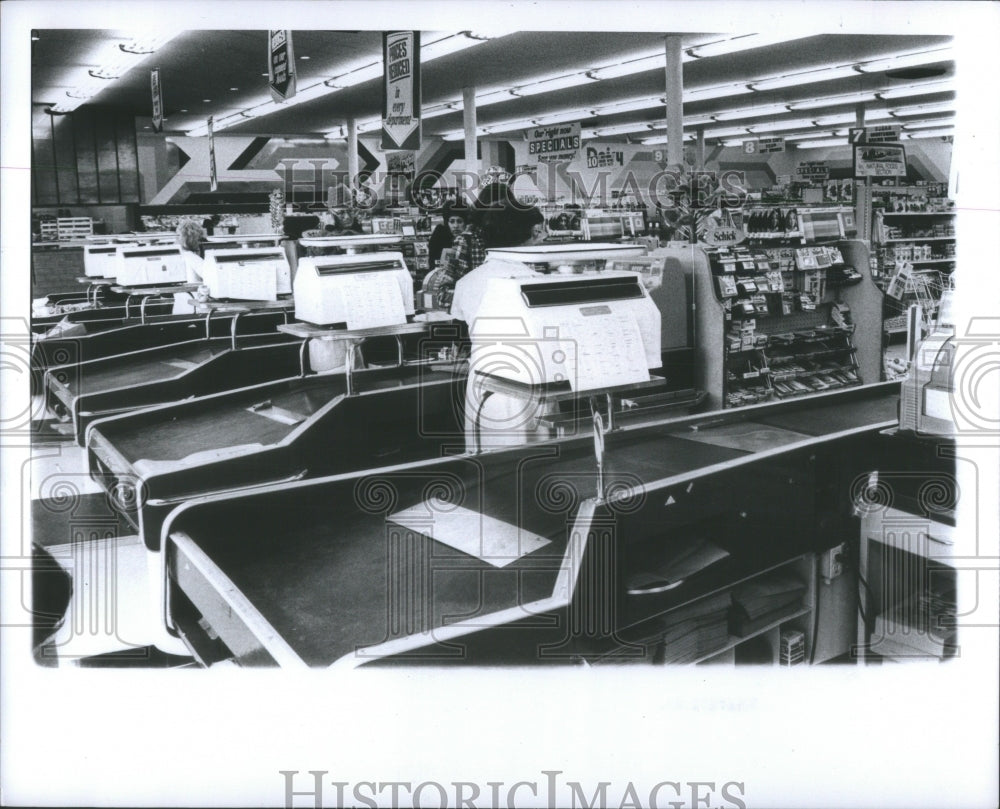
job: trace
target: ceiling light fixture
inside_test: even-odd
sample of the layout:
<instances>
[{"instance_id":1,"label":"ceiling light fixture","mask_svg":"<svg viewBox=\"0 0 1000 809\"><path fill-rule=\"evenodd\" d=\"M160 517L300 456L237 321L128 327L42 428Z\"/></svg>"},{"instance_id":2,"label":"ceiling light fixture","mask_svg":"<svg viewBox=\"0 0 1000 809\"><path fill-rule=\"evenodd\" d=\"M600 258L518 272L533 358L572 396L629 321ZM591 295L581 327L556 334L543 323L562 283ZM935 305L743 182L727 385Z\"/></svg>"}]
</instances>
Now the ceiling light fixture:
<instances>
[{"instance_id":1,"label":"ceiling light fixture","mask_svg":"<svg viewBox=\"0 0 1000 809\"><path fill-rule=\"evenodd\" d=\"M952 60L954 56L951 44L937 48L916 52L903 53L858 64L857 69L863 73L872 73L919 66Z\"/></svg>"},{"instance_id":2,"label":"ceiling light fixture","mask_svg":"<svg viewBox=\"0 0 1000 809\"><path fill-rule=\"evenodd\" d=\"M92 50L80 56L74 67L69 69L58 78L57 85L69 88L65 92L65 98L47 108L52 114L64 114L77 109L80 105L101 93L107 86L107 82L116 80L147 60L148 56L164 46L179 33L179 29L159 28L155 31L141 30L128 32L122 37L107 38L99 42Z\"/></svg>"},{"instance_id":3,"label":"ceiling light fixture","mask_svg":"<svg viewBox=\"0 0 1000 809\"><path fill-rule=\"evenodd\" d=\"M789 103L788 108L794 111L799 110L820 108L821 107L863 103L875 100L876 96L874 92L868 91L843 95L831 96Z\"/></svg>"},{"instance_id":4,"label":"ceiling light fixture","mask_svg":"<svg viewBox=\"0 0 1000 809\"><path fill-rule=\"evenodd\" d=\"M798 149L805 149L828 148L842 146L847 146L847 140L844 138L828 138L822 139L796 141L793 145Z\"/></svg>"},{"instance_id":5,"label":"ceiling light fixture","mask_svg":"<svg viewBox=\"0 0 1000 809\"><path fill-rule=\"evenodd\" d=\"M723 55L763 47L793 40L802 37L791 37L780 34L745 34L714 42L705 43L685 49L686 54L697 59Z\"/></svg>"},{"instance_id":6,"label":"ceiling light fixture","mask_svg":"<svg viewBox=\"0 0 1000 809\"><path fill-rule=\"evenodd\" d=\"M936 81L879 91L877 94L880 99L889 100L913 96L934 94L938 93L949 92L953 90L952 83L947 81Z\"/></svg>"},{"instance_id":7,"label":"ceiling light fixture","mask_svg":"<svg viewBox=\"0 0 1000 809\"><path fill-rule=\"evenodd\" d=\"M757 107L743 108L735 110L725 111L713 115L712 118L717 121L723 121L736 120L744 118L761 117L778 114L783 114L789 112L790 106L786 104L770 104Z\"/></svg>"},{"instance_id":8,"label":"ceiling light fixture","mask_svg":"<svg viewBox=\"0 0 1000 809\"><path fill-rule=\"evenodd\" d=\"M259 117L325 96L340 90L379 78L383 75L383 64L380 60L357 63L337 75L301 89L291 98L280 102L269 100L261 102L248 111ZM421 62L426 63L441 57L488 41L486 34L473 35L470 31L458 34L448 35L423 45L421 49ZM243 121L243 117L238 112L218 118L214 125L214 131L218 132ZM207 126L201 125L186 131L187 136L197 137L207 135ZM490 38L498 38L512 32L506 31L489 35Z\"/></svg>"},{"instance_id":9,"label":"ceiling light fixture","mask_svg":"<svg viewBox=\"0 0 1000 809\"><path fill-rule=\"evenodd\" d=\"M954 127L943 127L945 128L923 130L916 132L907 133L906 137L909 139L919 139L954 136Z\"/></svg>"},{"instance_id":10,"label":"ceiling light fixture","mask_svg":"<svg viewBox=\"0 0 1000 809\"><path fill-rule=\"evenodd\" d=\"M748 86L753 90L759 92L796 86L805 84L856 76L857 72L852 65L826 67L785 75L762 79L749 82Z\"/></svg>"}]
</instances>

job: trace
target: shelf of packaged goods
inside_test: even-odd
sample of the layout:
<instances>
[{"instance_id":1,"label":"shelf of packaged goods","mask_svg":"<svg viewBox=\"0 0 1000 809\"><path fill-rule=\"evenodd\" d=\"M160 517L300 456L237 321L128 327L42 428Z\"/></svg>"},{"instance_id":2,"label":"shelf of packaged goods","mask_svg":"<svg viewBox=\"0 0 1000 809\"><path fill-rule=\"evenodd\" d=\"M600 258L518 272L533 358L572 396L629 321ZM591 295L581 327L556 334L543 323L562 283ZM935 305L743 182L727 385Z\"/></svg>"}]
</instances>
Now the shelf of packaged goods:
<instances>
[{"instance_id":1,"label":"shelf of packaged goods","mask_svg":"<svg viewBox=\"0 0 1000 809\"><path fill-rule=\"evenodd\" d=\"M906 260L910 265L925 264L937 264L956 263L956 257L951 257L949 258L915 259L910 259ZM894 261L891 261L886 264L886 267L894 267L895 265Z\"/></svg>"},{"instance_id":2,"label":"shelf of packaged goods","mask_svg":"<svg viewBox=\"0 0 1000 809\"><path fill-rule=\"evenodd\" d=\"M746 234L748 239L799 239L803 238L803 234L799 231L794 231L788 232L779 231L775 232L749 232Z\"/></svg>"},{"instance_id":3,"label":"shelf of packaged goods","mask_svg":"<svg viewBox=\"0 0 1000 809\"><path fill-rule=\"evenodd\" d=\"M882 217L933 217L947 215L955 215L957 211L949 210L944 211L932 211L910 212L881 212Z\"/></svg>"},{"instance_id":4,"label":"shelf of packaged goods","mask_svg":"<svg viewBox=\"0 0 1000 809\"><path fill-rule=\"evenodd\" d=\"M853 381L849 382L839 382L835 384L828 384L822 388L811 388L805 391L797 391L789 393L784 393L777 388L774 388L774 395L780 399L787 398L792 398L796 396L806 395L860 385L861 381Z\"/></svg>"},{"instance_id":5,"label":"shelf of packaged goods","mask_svg":"<svg viewBox=\"0 0 1000 809\"><path fill-rule=\"evenodd\" d=\"M836 365L815 370L787 371L783 371L779 368L771 368L770 372L770 376L773 382L779 382L809 377L814 377L818 375L827 375L839 372L855 372L855 368L851 365Z\"/></svg>"},{"instance_id":6,"label":"shelf of packaged goods","mask_svg":"<svg viewBox=\"0 0 1000 809\"><path fill-rule=\"evenodd\" d=\"M952 235L950 236L944 236L922 237L915 236L883 239L881 243L885 244L896 243L921 242L942 241L954 241L956 236Z\"/></svg>"}]
</instances>

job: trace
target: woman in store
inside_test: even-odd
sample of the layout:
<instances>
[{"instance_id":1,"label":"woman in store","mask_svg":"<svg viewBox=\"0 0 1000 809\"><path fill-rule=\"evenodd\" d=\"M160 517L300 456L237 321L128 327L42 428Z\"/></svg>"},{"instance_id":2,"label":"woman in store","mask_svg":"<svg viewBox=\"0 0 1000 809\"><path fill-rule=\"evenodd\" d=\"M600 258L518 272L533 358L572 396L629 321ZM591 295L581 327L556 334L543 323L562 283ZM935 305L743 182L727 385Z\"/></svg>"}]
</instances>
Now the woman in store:
<instances>
[{"instance_id":1,"label":"woman in store","mask_svg":"<svg viewBox=\"0 0 1000 809\"><path fill-rule=\"evenodd\" d=\"M466 216L459 208L453 208L449 203L442 208L443 223L435 227L429 239L428 252L428 265L430 269L434 269L441 258L442 250L453 247L455 238L462 233L466 225Z\"/></svg>"},{"instance_id":2,"label":"woman in store","mask_svg":"<svg viewBox=\"0 0 1000 809\"><path fill-rule=\"evenodd\" d=\"M202 244L206 239L206 231L200 224L192 220L184 220L177 226L176 237L186 268L186 284L203 284L202 272L203 260L201 254ZM194 302L207 299L207 289L201 285L198 290L192 295L186 292L179 292L174 295L173 314L186 314L194 312Z\"/></svg>"}]
</instances>

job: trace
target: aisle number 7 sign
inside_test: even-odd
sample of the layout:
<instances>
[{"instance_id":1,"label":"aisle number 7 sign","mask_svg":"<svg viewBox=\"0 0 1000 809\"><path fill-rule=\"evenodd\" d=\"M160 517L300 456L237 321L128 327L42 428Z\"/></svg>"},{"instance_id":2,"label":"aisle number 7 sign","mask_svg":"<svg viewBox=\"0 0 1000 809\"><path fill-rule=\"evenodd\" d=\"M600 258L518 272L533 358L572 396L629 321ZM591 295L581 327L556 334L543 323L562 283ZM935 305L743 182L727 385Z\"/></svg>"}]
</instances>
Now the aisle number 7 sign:
<instances>
[{"instance_id":1,"label":"aisle number 7 sign","mask_svg":"<svg viewBox=\"0 0 1000 809\"><path fill-rule=\"evenodd\" d=\"M383 84L382 143L383 150L418 150L421 142L421 129L420 44L419 31L385 32L383 38L384 79Z\"/></svg>"}]
</instances>

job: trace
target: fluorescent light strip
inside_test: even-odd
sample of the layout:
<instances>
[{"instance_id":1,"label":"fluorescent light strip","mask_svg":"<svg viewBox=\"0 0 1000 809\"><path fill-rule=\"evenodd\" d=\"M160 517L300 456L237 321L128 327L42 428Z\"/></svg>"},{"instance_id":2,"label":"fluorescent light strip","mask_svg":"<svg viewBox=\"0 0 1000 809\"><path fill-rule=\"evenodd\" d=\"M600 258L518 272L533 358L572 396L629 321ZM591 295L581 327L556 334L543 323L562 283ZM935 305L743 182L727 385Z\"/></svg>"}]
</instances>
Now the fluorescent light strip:
<instances>
[{"instance_id":1,"label":"fluorescent light strip","mask_svg":"<svg viewBox=\"0 0 1000 809\"><path fill-rule=\"evenodd\" d=\"M787 108L794 111L847 104L854 104L868 102L875 100L875 93L870 91L851 94L825 97L790 103Z\"/></svg>"},{"instance_id":2,"label":"fluorescent light strip","mask_svg":"<svg viewBox=\"0 0 1000 809\"><path fill-rule=\"evenodd\" d=\"M953 48L949 45L930 50L915 52L902 53L889 57L858 64L858 71L865 73L872 73L936 63L943 61L951 61L954 57Z\"/></svg>"},{"instance_id":3,"label":"fluorescent light strip","mask_svg":"<svg viewBox=\"0 0 1000 809\"><path fill-rule=\"evenodd\" d=\"M98 95L108 86L108 82L119 78L148 59L157 50L161 48L180 33L182 29L162 28L154 30L142 29L124 32L124 36L99 43L94 49L80 59L79 63L60 77L59 85L68 88L65 92L65 97L47 108L54 113L70 113L92 98Z\"/></svg>"},{"instance_id":4,"label":"fluorescent light strip","mask_svg":"<svg viewBox=\"0 0 1000 809\"><path fill-rule=\"evenodd\" d=\"M935 119L930 119L921 121L907 122L902 126L902 130L907 132L914 130L940 127L944 125L953 126L955 121L954 116L952 116Z\"/></svg>"},{"instance_id":5,"label":"fluorescent light strip","mask_svg":"<svg viewBox=\"0 0 1000 809\"><path fill-rule=\"evenodd\" d=\"M770 104L757 107L744 108L717 113L712 116L716 121L725 121L736 120L744 118L761 117L777 114L787 113L790 108L788 104Z\"/></svg>"},{"instance_id":6,"label":"fluorescent light strip","mask_svg":"<svg viewBox=\"0 0 1000 809\"><path fill-rule=\"evenodd\" d=\"M360 63L333 77L300 90L290 99L277 103L270 100L264 101L244 111L252 113L254 117L259 117L334 93L342 89L375 79L383 75L383 65L380 61ZM429 43L421 49L421 62L430 62L436 59L483 43L482 35L472 36L470 31L449 35ZM213 130L217 132L245 120L238 112L224 116L213 122ZM187 135L194 137L207 135L207 123L187 131ZM468 40L468 44L455 42L445 45L439 44L457 37ZM512 31L497 33L497 37L505 36Z\"/></svg>"},{"instance_id":7,"label":"fluorescent light strip","mask_svg":"<svg viewBox=\"0 0 1000 809\"><path fill-rule=\"evenodd\" d=\"M945 137L954 135L954 127L944 127L946 128L924 130L917 132L907 133L907 139L919 139L941 137Z\"/></svg>"},{"instance_id":8,"label":"fluorescent light strip","mask_svg":"<svg viewBox=\"0 0 1000 809\"><path fill-rule=\"evenodd\" d=\"M953 91L953 87L951 81L937 81L880 91L877 94L880 99L889 100L913 96L934 94Z\"/></svg>"},{"instance_id":9,"label":"fluorescent light strip","mask_svg":"<svg viewBox=\"0 0 1000 809\"><path fill-rule=\"evenodd\" d=\"M545 80L522 86L513 87L510 91L511 95L518 97L528 96L593 83L598 81L585 73L579 73Z\"/></svg>"},{"instance_id":10,"label":"fluorescent light strip","mask_svg":"<svg viewBox=\"0 0 1000 809\"><path fill-rule=\"evenodd\" d=\"M891 115L896 116L921 115L926 113L945 112L954 112L955 107L954 102L943 102L938 104L914 105L909 105L902 107L895 108L890 111Z\"/></svg>"},{"instance_id":11,"label":"fluorescent light strip","mask_svg":"<svg viewBox=\"0 0 1000 809\"><path fill-rule=\"evenodd\" d=\"M686 49L686 54L698 59L716 56L763 47L800 38L777 34L746 34L715 42L703 44Z\"/></svg>"},{"instance_id":12,"label":"fluorescent light strip","mask_svg":"<svg viewBox=\"0 0 1000 809\"><path fill-rule=\"evenodd\" d=\"M805 71L798 73L755 80L748 83L753 90L759 92L790 87L810 83L833 80L857 75L857 71L850 65L845 66L829 67Z\"/></svg>"},{"instance_id":13,"label":"fluorescent light strip","mask_svg":"<svg viewBox=\"0 0 1000 809\"><path fill-rule=\"evenodd\" d=\"M842 138L829 138L827 139L820 139L804 141L798 141L793 144L798 149L807 149L826 148L848 146L846 139Z\"/></svg>"},{"instance_id":14,"label":"fluorescent light strip","mask_svg":"<svg viewBox=\"0 0 1000 809\"><path fill-rule=\"evenodd\" d=\"M793 119L785 121L777 121L758 124L753 124L748 127L755 132L766 132L779 131L785 129L795 129L808 127L816 125L813 119Z\"/></svg>"}]
</instances>

